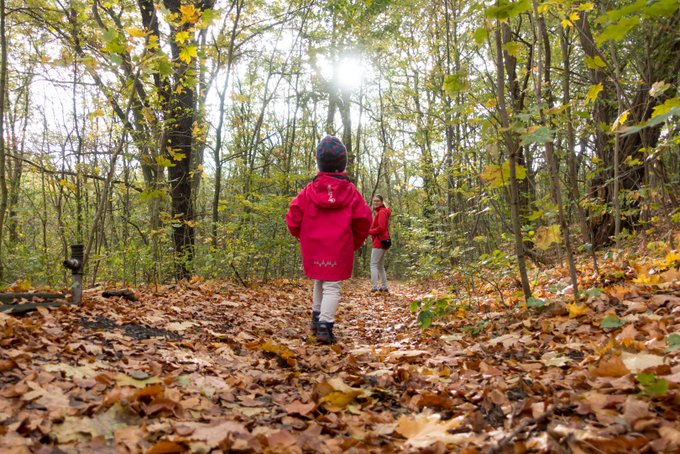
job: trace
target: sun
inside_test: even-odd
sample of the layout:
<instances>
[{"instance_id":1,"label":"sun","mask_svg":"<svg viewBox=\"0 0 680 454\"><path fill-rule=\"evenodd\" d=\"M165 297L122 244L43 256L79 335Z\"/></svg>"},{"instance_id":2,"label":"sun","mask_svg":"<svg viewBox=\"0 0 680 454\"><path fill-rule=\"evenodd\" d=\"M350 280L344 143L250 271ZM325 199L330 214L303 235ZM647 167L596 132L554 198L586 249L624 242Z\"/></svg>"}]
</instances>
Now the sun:
<instances>
[{"instance_id":1,"label":"sun","mask_svg":"<svg viewBox=\"0 0 680 454\"><path fill-rule=\"evenodd\" d=\"M317 56L317 63L321 76L328 81L332 81L341 88L349 90L353 90L359 88L364 80L364 76L366 72L366 68L361 58L354 55L347 55L342 57L334 64L329 59L324 56Z\"/></svg>"},{"instance_id":2,"label":"sun","mask_svg":"<svg viewBox=\"0 0 680 454\"><path fill-rule=\"evenodd\" d=\"M360 87L364 77L365 67L362 63L361 60L355 57L344 57L335 68L336 74L336 79L338 83L342 88L351 89L355 89Z\"/></svg>"}]
</instances>

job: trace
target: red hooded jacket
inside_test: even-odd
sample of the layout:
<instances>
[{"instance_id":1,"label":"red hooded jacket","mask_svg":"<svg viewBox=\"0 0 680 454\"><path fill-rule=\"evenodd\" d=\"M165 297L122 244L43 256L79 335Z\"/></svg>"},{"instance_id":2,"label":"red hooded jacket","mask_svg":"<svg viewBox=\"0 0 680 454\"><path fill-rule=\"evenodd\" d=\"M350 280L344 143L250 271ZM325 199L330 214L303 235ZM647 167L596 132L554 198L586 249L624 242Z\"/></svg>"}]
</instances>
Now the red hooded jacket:
<instances>
[{"instance_id":1,"label":"red hooded jacket","mask_svg":"<svg viewBox=\"0 0 680 454\"><path fill-rule=\"evenodd\" d=\"M335 281L351 278L355 250L359 249L367 237L371 221L371 211L361 195L344 173L319 172L316 178L310 183L291 201L286 220L290 233L300 240L304 273L311 279Z\"/></svg>"},{"instance_id":2,"label":"red hooded jacket","mask_svg":"<svg viewBox=\"0 0 680 454\"><path fill-rule=\"evenodd\" d=\"M369 233L372 237L372 242L373 248L381 248L381 240L385 240L390 238L389 231L389 219L391 215L391 210L386 207L382 206L375 209L376 212L370 228Z\"/></svg>"}]
</instances>

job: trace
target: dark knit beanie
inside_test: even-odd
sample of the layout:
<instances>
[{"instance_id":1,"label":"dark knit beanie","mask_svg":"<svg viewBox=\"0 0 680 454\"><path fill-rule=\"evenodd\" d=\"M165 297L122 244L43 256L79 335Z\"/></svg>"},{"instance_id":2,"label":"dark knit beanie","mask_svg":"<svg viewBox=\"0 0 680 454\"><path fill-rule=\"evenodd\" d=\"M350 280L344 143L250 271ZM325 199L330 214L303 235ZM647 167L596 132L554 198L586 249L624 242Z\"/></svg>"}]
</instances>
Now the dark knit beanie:
<instances>
[{"instance_id":1,"label":"dark knit beanie","mask_svg":"<svg viewBox=\"0 0 680 454\"><path fill-rule=\"evenodd\" d=\"M325 172L344 172L347 164L347 149L338 137L328 135L321 140L317 147L316 154L317 164L320 171Z\"/></svg>"}]
</instances>

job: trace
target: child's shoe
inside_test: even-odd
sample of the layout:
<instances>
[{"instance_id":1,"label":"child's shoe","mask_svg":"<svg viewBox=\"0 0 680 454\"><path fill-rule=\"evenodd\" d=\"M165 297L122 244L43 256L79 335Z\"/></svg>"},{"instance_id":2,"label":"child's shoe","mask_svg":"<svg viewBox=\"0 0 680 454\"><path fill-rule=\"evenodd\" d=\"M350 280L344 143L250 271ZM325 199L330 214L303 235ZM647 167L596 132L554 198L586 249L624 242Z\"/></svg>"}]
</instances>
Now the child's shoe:
<instances>
[{"instance_id":1,"label":"child's shoe","mask_svg":"<svg viewBox=\"0 0 680 454\"><path fill-rule=\"evenodd\" d=\"M320 312L314 311L312 311L312 316L311 329L312 335L316 336L318 328Z\"/></svg>"},{"instance_id":2,"label":"child's shoe","mask_svg":"<svg viewBox=\"0 0 680 454\"><path fill-rule=\"evenodd\" d=\"M378 291L382 293L389 293L389 291L387 287L383 287L378 290Z\"/></svg>"},{"instance_id":3,"label":"child's shoe","mask_svg":"<svg viewBox=\"0 0 680 454\"><path fill-rule=\"evenodd\" d=\"M378 293L378 289L376 288L372 288L370 292L371 295L374 295Z\"/></svg>"},{"instance_id":4,"label":"child's shoe","mask_svg":"<svg viewBox=\"0 0 680 454\"><path fill-rule=\"evenodd\" d=\"M328 345L336 343L336 339L333 333L333 327L334 323L326 322L319 322L317 328L316 339L318 343Z\"/></svg>"}]
</instances>

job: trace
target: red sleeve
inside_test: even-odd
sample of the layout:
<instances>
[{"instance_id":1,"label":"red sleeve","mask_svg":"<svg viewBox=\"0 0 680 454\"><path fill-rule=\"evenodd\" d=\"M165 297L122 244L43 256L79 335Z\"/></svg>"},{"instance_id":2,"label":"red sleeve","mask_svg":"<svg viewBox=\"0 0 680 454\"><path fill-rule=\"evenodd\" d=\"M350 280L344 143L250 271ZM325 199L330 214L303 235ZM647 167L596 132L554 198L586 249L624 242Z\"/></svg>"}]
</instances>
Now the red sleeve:
<instances>
[{"instance_id":1,"label":"red sleeve","mask_svg":"<svg viewBox=\"0 0 680 454\"><path fill-rule=\"evenodd\" d=\"M286 215L286 221L289 231L294 237L299 238L303 214L304 188L291 202L288 211Z\"/></svg>"},{"instance_id":2,"label":"red sleeve","mask_svg":"<svg viewBox=\"0 0 680 454\"><path fill-rule=\"evenodd\" d=\"M369 234L373 236L380 236L388 231L388 221L385 209L382 209L376 214L374 224L373 222L373 227L369 230Z\"/></svg>"},{"instance_id":3,"label":"red sleeve","mask_svg":"<svg viewBox=\"0 0 680 454\"><path fill-rule=\"evenodd\" d=\"M355 197L355 201L351 226L353 234L354 250L358 250L369 235L369 229L371 225L371 211L361 195L357 192L357 197Z\"/></svg>"}]
</instances>

